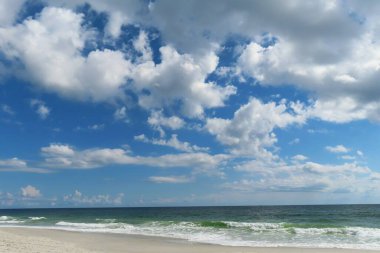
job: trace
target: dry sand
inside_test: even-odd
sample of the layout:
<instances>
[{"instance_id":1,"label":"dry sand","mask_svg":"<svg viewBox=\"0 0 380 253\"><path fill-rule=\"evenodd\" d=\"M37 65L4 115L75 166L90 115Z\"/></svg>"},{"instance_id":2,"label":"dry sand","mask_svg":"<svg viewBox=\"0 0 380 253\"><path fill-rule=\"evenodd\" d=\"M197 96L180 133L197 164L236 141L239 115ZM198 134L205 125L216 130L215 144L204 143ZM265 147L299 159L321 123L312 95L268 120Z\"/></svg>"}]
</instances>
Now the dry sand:
<instances>
[{"instance_id":1,"label":"dry sand","mask_svg":"<svg viewBox=\"0 0 380 253\"><path fill-rule=\"evenodd\" d=\"M372 253L380 251L349 250L337 249L312 249L290 248L263 248L241 247L231 247L197 243L193 243L186 241L167 238L113 234L91 233L70 232L66 231L42 229L22 228L0 228L0 253L43 253L47 252L56 253L93 253L97 252L116 253L122 252L127 253L315 253L319 252L324 253L331 253L335 252L340 253L360 253L367 252Z\"/></svg>"}]
</instances>

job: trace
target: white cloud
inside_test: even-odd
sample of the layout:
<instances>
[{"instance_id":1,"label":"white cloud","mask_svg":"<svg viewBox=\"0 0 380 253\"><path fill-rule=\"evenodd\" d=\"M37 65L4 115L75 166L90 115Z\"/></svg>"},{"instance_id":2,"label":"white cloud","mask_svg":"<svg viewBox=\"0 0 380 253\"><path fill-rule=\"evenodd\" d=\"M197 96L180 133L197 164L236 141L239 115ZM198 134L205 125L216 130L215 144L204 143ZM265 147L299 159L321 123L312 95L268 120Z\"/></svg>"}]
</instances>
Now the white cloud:
<instances>
[{"instance_id":1,"label":"white cloud","mask_svg":"<svg viewBox=\"0 0 380 253\"><path fill-rule=\"evenodd\" d=\"M93 39L93 33L82 26L83 15L64 8L47 7L34 19L29 19L20 24L13 25L14 18L22 2L7 0L0 8L0 49L3 55L17 67L22 64L24 77L43 90L57 93L62 96L79 100L104 101L124 98L124 89L129 89L137 95L139 104L151 113L147 122L161 133L161 139L140 139L154 144L172 147L190 153L152 157L131 156L125 149L98 148L77 150L67 145L55 144L42 148L46 166L53 168L93 168L116 164L131 164L162 167L186 167L215 168L227 160L227 156L202 153L202 148L178 140L175 134L168 139L164 138L164 129L177 130L185 126L185 121L177 116L171 116L174 107L179 108L183 116L203 119L206 109L224 106L229 97L236 93L236 88L228 83L225 87L209 81L207 77L216 70L219 60L217 54L219 47L232 32L250 40L249 44L242 47L236 66L218 70L218 74L249 76L258 80L260 85L276 85L291 84L312 94L309 108L297 103L267 103L254 99L239 108L232 118L206 118L205 129L236 155L251 156L258 159L255 163L256 170L262 173L272 174L267 162L277 161L277 166L287 170L299 170L320 174L324 171L335 171L349 182L358 182L347 174L339 174L346 168L353 170L363 168L353 163L340 166L301 162L306 158L299 155L292 158L297 164L285 165L270 152L277 142L274 130L297 124L302 124L309 118L317 118L326 121L342 123L365 119L380 121L379 86L379 59L380 53L377 7L366 2L360 4L350 1L341 2L337 1L236 1L221 0L217 1L157 1L147 4L143 1L114 1L88 0L97 11L106 11L110 18L105 32L113 38L119 37L122 24L155 26L162 36L165 47L161 47L161 63L153 63L148 33L141 31L132 46L142 55L132 64L121 51L96 50L83 55L85 44ZM317 178L314 186L311 178L304 175L297 177L290 175L288 179L272 179L268 182L253 182L263 187L267 183L275 189L290 187L293 182L295 188L324 189L331 187L334 177ZM0 161L0 170L27 171L31 170L25 161L15 158ZM73 0L65 1L53 0L48 3L72 8L85 1ZM35 107L41 118L46 118L51 110L42 103ZM334 153L348 153L349 148L340 145L325 148ZM115 119L126 119L126 109L123 105L114 112ZM364 13L364 19L361 23L350 15L357 10ZM266 40L274 40L272 45L264 45ZM363 156L362 151L357 151L357 156ZM244 184L248 185L253 183L247 179ZM342 159L351 157L345 154Z\"/></svg>"},{"instance_id":2,"label":"white cloud","mask_svg":"<svg viewBox=\"0 0 380 253\"><path fill-rule=\"evenodd\" d=\"M123 97L123 92L119 92L130 71L130 64L120 51L102 50L91 51L86 58L80 54L87 40L91 38L91 33L82 29L83 15L64 8L45 7L36 19L27 19L21 24L11 27L0 28L0 48L7 58L17 64L20 60L25 68L24 78L45 90L55 92L65 97L83 100L101 101Z\"/></svg>"},{"instance_id":3,"label":"white cloud","mask_svg":"<svg viewBox=\"0 0 380 253\"><path fill-rule=\"evenodd\" d=\"M162 35L165 46L161 48L162 62L156 65L152 62L147 33L142 31L133 44L141 54L140 62L134 67L120 51L91 51L87 57L81 55L85 42L91 38L91 33L80 26L83 16L67 9L50 7L44 9L40 16L13 27L9 25L23 1L6 1L2 10L6 26L0 29L0 47L8 58L20 60L25 66L28 76L39 86L67 97L85 100L103 101L121 97L126 79L134 79L133 89L138 95L140 105L147 109L167 107L180 100L182 113L189 117L201 117L205 109L221 106L236 90L231 86L223 87L207 81L207 75L214 71L219 60L215 53L219 47L231 33L242 35L251 41L242 51L237 64L241 72L260 80L262 85L272 85L293 84L297 87L311 92L316 105L311 116L325 120L342 123L361 119L380 120L380 104L376 99L379 92L377 84L379 49L377 26L378 20L374 6L366 2L363 7L352 1L342 2L314 1L310 3L303 1L237 1L219 0L215 9L215 3L190 0L185 5L181 2L165 1L150 2L132 1L127 2L87 0L95 10L108 12L110 18L105 31L114 38L120 36L120 27L124 24L135 24L156 27ZM48 4L73 9L86 1L74 0L65 1L54 0ZM357 20L351 13L363 12L363 21ZM270 46L264 45L267 40L274 40Z\"/></svg>"},{"instance_id":4,"label":"white cloud","mask_svg":"<svg viewBox=\"0 0 380 253\"><path fill-rule=\"evenodd\" d=\"M263 85L272 85L293 84L298 88L313 92L315 103L310 113L314 117L327 121L343 123L355 120L369 119L376 121L380 120L380 104L373 95L379 93L376 83L378 76L378 53L380 47L378 43L373 43L374 38L373 31L365 31L364 27L361 35L350 38L351 42L341 51L333 49L337 45L332 45L327 42L327 37L322 37L321 40L326 40L326 44L312 52L303 52L299 44L301 40L293 41L286 35L279 37L277 43L268 47L264 47L257 42L253 42L246 46L238 61L238 65L245 74L254 77ZM330 59L319 57L320 50L325 51L325 57L330 50Z\"/></svg>"},{"instance_id":5,"label":"white cloud","mask_svg":"<svg viewBox=\"0 0 380 253\"><path fill-rule=\"evenodd\" d=\"M171 147L178 150L186 152L205 152L209 150L209 148L204 147L200 147L196 145L193 145L188 142L183 142L179 140L178 139L176 134L173 134L170 139L167 140L163 139L151 139L147 138L144 134L140 134L142 135L135 136L134 139L140 141L147 143L150 143L156 145L166 146Z\"/></svg>"},{"instance_id":6,"label":"white cloud","mask_svg":"<svg viewBox=\"0 0 380 253\"><path fill-rule=\"evenodd\" d=\"M165 137L165 132L163 128L167 128L172 130L176 130L181 128L185 126L185 121L182 119L176 116L166 117L164 116L162 111L152 111L150 116L148 118L148 123L155 129L160 132L161 137Z\"/></svg>"},{"instance_id":7,"label":"white cloud","mask_svg":"<svg viewBox=\"0 0 380 253\"><path fill-rule=\"evenodd\" d=\"M293 124L303 124L306 119L302 112L297 104L292 104L288 106L282 103L278 104L272 102L264 103L254 97L246 104L241 106L234 114L232 119L211 118L207 119L205 127L211 134L215 135L219 142L232 148L233 153L241 155L252 155L256 157L267 158L272 158L272 154L266 149L272 147L276 143L277 139L273 131L276 128L284 128Z\"/></svg>"},{"instance_id":8,"label":"white cloud","mask_svg":"<svg viewBox=\"0 0 380 253\"><path fill-rule=\"evenodd\" d=\"M0 171L13 172L21 172L40 173L46 173L48 172L46 169L30 167L27 163L27 162L16 157L9 159L0 160Z\"/></svg>"},{"instance_id":9,"label":"white cloud","mask_svg":"<svg viewBox=\"0 0 380 253\"><path fill-rule=\"evenodd\" d=\"M121 32L121 27L122 25L127 23L128 19L123 13L116 11L114 13L113 11L109 17L109 20L106 26L106 32L110 35L115 38L119 37L119 36Z\"/></svg>"},{"instance_id":10,"label":"white cloud","mask_svg":"<svg viewBox=\"0 0 380 253\"><path fill-rule=\"evenodd\" d=\"M75 190L73 194L66 195L63 197L63 201L75 204L94 205L108 205L110 204L115 205L119 205L123 203L124 195L123 193L120 193L115 196L112 196L108 194L101 194L97 195L89 196L82 194L79 190Z\"/></svg>"},{"instance_id":11,"label":"white cloud","mask_svg":"<svg viewBox=\"0 0 380 253\"><path fill-rule=\"evenodd\" d=\"M326 150L332 153L347 153L351 150L350 149L342 145L339 145L335 146L326 146Z\"/></svg>"},{"instance_id":12,"label":"white cloud","mask_svg":"<svg viewBox=\"0 0 380 253\"><path fill-rule=\"evenodd\" d=\"M194 0L185 1L187 3L164 1L155 1L150 8L153 23L162 31L164 39L174 45L181 50L189 52L197 52L207 50L213 43L223 41L230 33L242 35L246 38L254 39L261 36L265 32L290 40L295 53L282 61L292 61L294 56L296 61L302 60L306 62L314 60L320 62L339 61L349 50L353 37L360 35L360 26L348 14L347 8L338 1L313 1L312 3L303 1L280 1L276 0L266 1L246 1L242 0L234 1L223 0L206 2ZM170 10L176 9L175 14Z\"/></svg>"},{"instance_id":13,"label":"white cloud","mask_svg":"<svg viewBox=\"0 0 380 253\"><path fill-rule=\"evenodd\" d=\"M170 183L175 184L184 183L188 183L192 181L192 178L185 176L151 176L153 177L149 177L149 181L156 183Z\"/></svg>"},{"instance_id":14,"label":"white cloud","mask_svg":"<svg viewBox=\"0 0 380 253\"><path fill-rule=\"evenodd\" d=\"M182 119L176 116L166 117L163 115L162 111L153 111L148 119L148 123L153 126L161 126L166 127L170 129L175 130L179 129L183 127L185 123Z\"/></svg>"},{"instance_id":15,"label":"white cloud","mask_svg":"<svg viewBox=\"0 0 380 253\"><path fill-rule=\"evenodd\" d=\"M122 26L126 25L131 23L137 19L137 15L142 13L144 7L143 4L144 2L137 0L124 1L114 0L102 1L104 0L50 0L49 4L56 6L63 6L68 8L75 9L79 5L90 4L92 8L99 12L106 12L109 14L109 18L108 22L105 27L106 33L114 38L116 38L120 35Z\"/></svg>"},{"instance_id":16,"label":"white cloud","mask_svg":"<svg viewBox=\"0 0 380 253\"><path fill-rule=\"evenodd\" d=\"M338 75L333 78L334 81L345 83L352 83L358 81L355 78L347 74L341 74L343 75Z\"/></svg>"},{"instance_id":17,"label":"white cloud","mask_svg":"<svg viewBox=\"0 0 380 253\"><path fill-rule=\"evenodd\" d=\"M41 119L45 119L49 116L50 112L51 111L49 107L46 106L45 102L42 101L37 99L32 99L30 105L31 103L32 108L35 108L36 112L39 116Z\"/></svg>"},{"instance_id":18,"label":"white cloud","mask_svg":"<svg viewBox=\"0 0 380 253\"><path fill-rule=\"evenodd\" d=\"M292 160L299 161L304 161L308 159L309 158L303 155L299 154L294 156L293 155Z\"/></svg>"},{"instance_id":19,"label":"white cloud","mask_svg":"<svg viewBox=\"0 0 380 253\"><path fill-rule=\"evenodd\" d=\"M42 119L43 119L47 118L50 113L50 110L47 106L43 105L39 105L38 110L37 108L37 112Z\"/></svg>"},{"instance_id":20,"label":"white cloud","mask_svg":"<svg viewBox=\"0 0 380 253\"><path fill-rule=\"evenodd\" d=\"M334 99L330 98L326 99L320 99L316 101L310 109L310 117L315 117L327 121L339 123L345 123L356 120L362 120L368 118L374 118L370 115L376 116L377 112L378 102L370 103L365 105L356 103L358 102L353 97L335 97Z\"/></svg>"},{"instance_id":21,"label":"white cloud","mask_svg":"<svg viewBox=\"0 0 380 253\"><path fill-rule=\"evenodd\" d=\"M223 164L228 158L228 156L223 154L213 155L199 152L193 153L168 154L159 156L131 156L127 150L117 148L113 149L107 148L95 148L78 151L79 150L73 150L70 146L62 144L51 144L50 146L41 148L42 154L45 158L45 166L54 169L64 168L73 169L90 169L114 165L138 165L164 168L185 167L195 169L207 173L217 169L219 165ZM75 153L70 153L72 149Z\"/></svg>"},{"instance_id":22,"label":"white cloud","mask_svg":"<svg viewBox=\"0 0 380 253\"><path fill-rule=\"evenodd\" d=\"M125 120L125 119L127 116L126 110L127 110L125 106L122 107L117 109L116 110L114 113L114 118L117 120Z\"/></svg>"},{"instance_id":23,"label":"white cloud","mask_svg":"<svg viewBox=\"0 0 380 253\"><path fill-rule=\"evenodd\" d=\"M349 155L345 155L341 156L342 159L347 160L354 160L357 158L355 156Z\"/></svg>"},{"instance_id":24,"label":"white cloud","mask_svg":"<svg viewBox=\"0 0 380 253\"><path fill-rule=\"evenodd\" d=\"M188 117L203 117L204 109L224 106L224 101L232 95L236 93L236 87L229 85L223 87L211 82L205 82L207 75L214 71L218 63L218 58L214 52L209 52L199 59L195 59L193 56L186 54L179 54L172 46L165 46L160 48L161 58L161 63L156 65L152 61L148 61L143 64L137 65L133 73L134 87L139 97L139 103L143 108L150 109L157 109L174 105L180 101L180 108L183 114ZM148 95L145 91L149 91Z\"/></svg>"},{"instance_id":25,"label":"white cloud","mask_svg":"<svg viewBox=\"0 0 380 253\"><path fill-rule=\"evenodd\" d=\"M0 26L8 26L12 24L16 19L18 12L19 12L22 5L25 1L23 0L4 0L1 2L0 9Z\"/></svg>"},{"instance_id":26,"label":"white cloud","mask_svg":"<svg viewBox=\"0 0 380 253\"><path fill-rule=\"evenodd\" d=\"M47 154L50 156L71 156L75 154L75 152L71 146L53 143L46 147L42 147L41 150L43 154Z\"/></svg>"},{"instance_id":27,"label":"white cloud","mask_svg":"<svg viewBox=\"0 0 380 253\"><path fill-rule=\"evenodd\" d=\"M141 62L151 61L152 59L152 54L153 54L149 44L149 39L147 33L143 31L140 31L139 36L133 41L133 45L134 47L141 55L138 60Z\"/></svg>"},{"instance_id":28,"label":"white cloud","mask_svg":"<svg viewBox=\"0 0 380 253\"><path fill-rule=\"evenodd\" d=\"M101 101L126 100L125 90L129 89L135 92L138 97L138 103L145 109L157 109L172 106L179 102L181 111L186 117L202 117L205 109L223 106L225 101L232 95L236 93L236 88L230 85L220 86L212 82L206 82L208 74L214 71L218 63L218 58L213 50L196 57L189 54L181 54L174 48L168 45L160 48L161 56L161 63L155 64L152 60L152 51L149 44L149 39L146 32L142 31L133 44L135 48L141 55L133 65L121 51L107 49L90 51L87 55L81 54L87 42L93 40L94 31L82 26L83 15L65 8L47 7L34 19L28 19L23 22L12 27L0 27L0 49L8 60L12 61L14 68L19 67L17 72L22 72L24 79L47 91L57 93L64 97L86 101ZM107 4L92 1L97 7L109 9ZM117 15L112 11L110 20ZM111 34L118 36L113 28Z\"/></svg>"},{"instance_id":29,"label":"white cloud","mask_svg":"<svg viewBox=\"0 0 380 253\"><path fill-rule=\"evenodd\" d=\"M21 189L21 193L23 197L30 198L36 198L41 196L41 194L40 190L33 186L29 185L26 186L22 188Z\"/></svg>"},{"instance_id":30,"label":"white cloud","mask_svg":"<svg viewBox=\"0 0 380 253\"><path fill-rule=\"evenodd\" d=\"M348 192L370 192L377 188L376 184L372 179L377 173L366 167L357 165L356 163L346 163L338 165L330 164L323 164L312 162L305 162L301 161L292 164L288 164L282 161L270 162L254 161L243 162L242 164L236 165L235 170L248 173L243 180L239 180L227 183L224 186L231 189L246 191L264 191L287 192L339 192L343 191Z\"/></svg>"}]
</instances>

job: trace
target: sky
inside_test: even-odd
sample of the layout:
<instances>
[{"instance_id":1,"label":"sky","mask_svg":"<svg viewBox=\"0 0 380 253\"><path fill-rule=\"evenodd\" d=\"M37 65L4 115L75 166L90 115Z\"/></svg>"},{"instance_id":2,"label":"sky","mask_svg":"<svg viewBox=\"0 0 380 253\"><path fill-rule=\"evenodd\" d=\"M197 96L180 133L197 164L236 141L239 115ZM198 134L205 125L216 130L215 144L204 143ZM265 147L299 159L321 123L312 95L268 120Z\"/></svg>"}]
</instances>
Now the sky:
<instances>
[{"instance_id":1,"label":"sky","mask_svg":"<svg viewBox=\"0 0 380 253\"><path fill-rule=\"evenodd\" d=\"M252 205L380 203L380 163L378 159L380 138L380 29L380 5L377 1L325 0L270 0L266 1L252 0L157 0L153 1L83 0L3 0L0 4L0 208L45 207Z\"/></svg>"}]
</instances>

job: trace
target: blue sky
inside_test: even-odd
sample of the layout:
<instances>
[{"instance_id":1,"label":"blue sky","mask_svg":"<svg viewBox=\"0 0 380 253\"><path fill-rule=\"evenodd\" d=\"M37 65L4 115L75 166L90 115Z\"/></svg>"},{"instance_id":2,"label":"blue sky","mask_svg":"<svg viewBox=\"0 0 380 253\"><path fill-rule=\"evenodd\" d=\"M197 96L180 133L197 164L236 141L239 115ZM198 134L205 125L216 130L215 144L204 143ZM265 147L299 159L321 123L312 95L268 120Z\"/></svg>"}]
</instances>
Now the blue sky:
<instances>
[{"instance_id":1,"label":"blue sky","mask_svg":"<svg viewBox=\"0 0 380 253\"><path fill-rule=\"evenodd\" d=\"M378 81L380 63L377 13L380 5L370 1L209 1L102 1L98 0L40 1L7 0L0 3L0 207L147 206L376 203L380 196L378 185L380 178L378 155L380 109Z\"/></svg>"}]
</instances>

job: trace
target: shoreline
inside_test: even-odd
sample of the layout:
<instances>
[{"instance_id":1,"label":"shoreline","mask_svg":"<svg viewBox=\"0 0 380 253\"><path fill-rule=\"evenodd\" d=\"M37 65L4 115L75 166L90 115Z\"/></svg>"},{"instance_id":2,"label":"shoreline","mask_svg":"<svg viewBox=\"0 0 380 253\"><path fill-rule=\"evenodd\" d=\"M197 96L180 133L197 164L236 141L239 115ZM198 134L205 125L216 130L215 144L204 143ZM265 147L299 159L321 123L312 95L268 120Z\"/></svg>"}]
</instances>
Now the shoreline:
<instances>
[{"instance_id":1,"label":"shoreline","mask_svg":"<svg viewBox=\"0 0 380 253\"><path fill-rule=\"evenodd\" d=\"M37 252L72 253L96 253L100 252L119 253L123 252L128 253L149 253L153 252L158 253L226 253L315 253L319 252L326 253L338 252L339 253L373 253L380 252L380 250L347 249L331 248L303 248L281 247L255 247L225 246L212 244L193 242L182 239L178 239L165 237L138 235L117 234L68 231L56 229L41 229L26 227L0 227L0 252L29 253Z\"/></svg>"}]
</instances>

